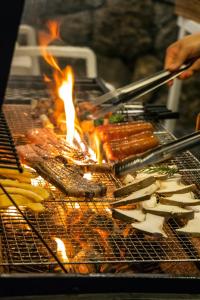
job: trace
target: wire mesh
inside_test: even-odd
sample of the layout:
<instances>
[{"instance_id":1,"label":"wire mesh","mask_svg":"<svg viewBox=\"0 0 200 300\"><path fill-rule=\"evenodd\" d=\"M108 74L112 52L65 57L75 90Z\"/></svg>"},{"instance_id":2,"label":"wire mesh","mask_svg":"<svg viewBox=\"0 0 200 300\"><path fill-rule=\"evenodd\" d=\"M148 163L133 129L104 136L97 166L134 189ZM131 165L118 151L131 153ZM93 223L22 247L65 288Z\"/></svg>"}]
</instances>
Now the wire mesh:
<instances>
[{"instance_id":1,"label":"wire mesh","mask_svg":"<svg viewBox=\"0 0 200 300\"><path fill-rule=\"evenodd\" d=\"M192 238L177 235L175 229L181 226L178 220L171 218L164 226L164 230L168 237L161 239L155 236L151 237L146 234L137 232L128 224L113 218L110 203L116 199L113 196L113 191L122 184L120 180L116 178L110 173L93 173L93 180L105 183L108 189L106 197L96 198L87 202L83 199L67 197L50 184L41 179L38 180L39 185L44 185L51 193L49 200L44 202L45 208L44 213L36 214L24 207L24 212L40 233L44 239L55 253L57 253L57 246L54 238L59 238L64 242L68 259L62 262L72 266L70 271L79 272L91 272L104 270L105 264L110 263L148 263L166 261L195 261L200 260L200 252L193 242ZM1 209L0 214L2 229L1 233L3 258L0 264L12 267L17 266L23 266L29 270L32 268L40 272L45 269L56 271L56 265L45 248L32 232L25 222L18 214L14 208ZM25 133L28 129L42 126L31 117L31 105L5 104L4 110L14 137L19 144L26 142ZM176 164L182 176L185 183L195 183L197 187L196 196L199 197L200 191L200 162L189 152L184 152L168 163L171 164ZM165 143L172 140L173 136L166 132L164 128L159 124L155 124L155 131L161 142ZM88 94L81 94L83 99Z\"/></svg>"}]
</instances>

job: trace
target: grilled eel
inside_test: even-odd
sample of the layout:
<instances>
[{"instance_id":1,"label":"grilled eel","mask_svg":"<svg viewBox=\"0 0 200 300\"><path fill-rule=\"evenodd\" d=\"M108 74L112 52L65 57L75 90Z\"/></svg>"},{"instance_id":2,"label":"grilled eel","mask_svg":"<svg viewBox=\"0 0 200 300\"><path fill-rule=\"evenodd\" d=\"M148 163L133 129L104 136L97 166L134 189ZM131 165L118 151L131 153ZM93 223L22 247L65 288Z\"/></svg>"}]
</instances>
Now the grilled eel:
<instances>
[{"instance_id":1,"label":"grilled eel","mask_svg":"<svg viewBox=\"0 0 200 300\"><path fill-rule=\"evenodd\" d=\"M104 184L90 181L84 178L83 179L83 174L80 167L76 165L70 165L64 164L62 160L58 157L54 158L45 160L41 160L37 162L33 162L31 165L41 176L54 185L65 194L68 196L81 197L89 198L90 199L96 196L104 196L106 193L106 187Z\"/></svg>"},{"instance_id":2,"label":"grilled eel","mask_svg":"<svg viewBox=\"0 0 200 300\"><path fill-rule=\"evenodd\" d=\"M102 196L106 194L106 188L105 184L93 182L83 178L84 173L82 167L77 165L71 165L67 163L67 160L62 157L57 156L57 157L48 156L48 151L46 156L42 156L44 151L41 152L42 155L40 156L36 149L30 145L25 145L19 146L17 148L19 154L24 160L27 163L38 172L39 176L40 175L49 182L54 185L65 194L69 196L82 197L91 198L95 196Z\"/></svg>"}]
</instances>

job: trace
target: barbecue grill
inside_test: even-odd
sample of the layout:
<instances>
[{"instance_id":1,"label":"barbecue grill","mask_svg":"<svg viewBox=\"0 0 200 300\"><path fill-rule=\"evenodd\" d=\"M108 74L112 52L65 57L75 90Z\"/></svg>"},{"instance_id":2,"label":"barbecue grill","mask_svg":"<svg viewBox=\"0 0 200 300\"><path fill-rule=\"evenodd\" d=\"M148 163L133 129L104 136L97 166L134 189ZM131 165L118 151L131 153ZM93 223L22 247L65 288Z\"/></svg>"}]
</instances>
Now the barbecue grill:
<instances>
[{"instance_id":1,"label":"barbecue grill","mask_svg":"<svg viewBox=\"0 0 200 300\"><path fill-rule=\"evenodd\" d=\"M20 212L16 206L0 210L1 225L0 244L0 265L1 275L0 279L1 295L27 295L77 293L138 292L160 293L164 292L177 293L200 293L199 277L188 270L187 276L181 276L165 273L162 264L191 263L195 270L199 270L200 248L196 240L187 236L177 236L175 229L181 227L176 219L170 219L164 227L169 237L163 240L155 239L146 239L143 234L129 236L125 233L129 230L123 223L112 218L109 204L114 200L113 191L122 185L121 181L110 172L92 173L93 178L106 184L108 191L106 197L95 197L92 202L65 196L49 183L45 182L42 178L36 182L41 186L45 185L52 195L45 203L45 212L37 214L25 209ZM15 150L13 139L17 145L26 144L25 132L29 129L42 127L41 121L32 117L33 101L48 101L52 96L40 77L14 77L10 78L6 92L5 100L1 114L3 137L8 138L11 154L9 158L11 162L11 167L21 170L21 166ZM197 187L196 196L200 199L200 162L187 150L170 161L171 166L176 164L183 178L185 184L195 183ZM75 85L76 97L79 101L86 99L90 100L107 92L107 88L100 79L89 79L85 78L76 81ZM159 122L155 122L155 133L163 144L173 140L174 136L167 132ZM60 238L64 242L68 256L68 261L64 261L58 252L54 238ZM133 118L128 112L129 108L125 108L121 111L128 120ZM8 163L2 158L0 163Z\"/></svg>"}]
</instances>

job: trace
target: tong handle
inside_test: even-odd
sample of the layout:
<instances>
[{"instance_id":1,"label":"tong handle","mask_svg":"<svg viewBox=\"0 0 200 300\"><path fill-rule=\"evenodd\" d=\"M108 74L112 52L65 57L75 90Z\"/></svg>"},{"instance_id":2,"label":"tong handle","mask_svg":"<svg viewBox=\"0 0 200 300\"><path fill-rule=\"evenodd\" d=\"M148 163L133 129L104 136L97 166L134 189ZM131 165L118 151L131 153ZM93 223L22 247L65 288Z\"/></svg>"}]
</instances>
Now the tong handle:
<instances>
[{"instance_id":1,"label":"tong handle","mask_svg":"<svg viewBox=\"0 0 200 300\"><path fill-rule=\"evenodd\" d=\"M107 93L97 98L95 102L95 106L100 106L104 104L109 104L109 107L102 107L93 114L93 118L98 118L103 116L109 112L115 112L121 105L137 99L159 87L173 79L177 77L183 72L191 66L194 60L194 59L188 62L180 67L179 70L172 72L165 70L159 72L151 76L123 87Z\"/></svg>"}]
</instances>

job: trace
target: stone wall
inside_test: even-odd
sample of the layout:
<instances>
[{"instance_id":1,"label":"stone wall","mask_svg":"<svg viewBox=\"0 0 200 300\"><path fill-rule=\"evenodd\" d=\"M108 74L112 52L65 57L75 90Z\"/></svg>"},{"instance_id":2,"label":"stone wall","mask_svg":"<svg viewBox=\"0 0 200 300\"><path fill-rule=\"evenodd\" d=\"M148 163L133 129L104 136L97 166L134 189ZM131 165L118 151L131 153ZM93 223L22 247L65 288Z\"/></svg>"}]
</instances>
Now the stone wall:
<instances>
[{"instance_id":1,"label":"stone wall","mask_svg":"<svg viewBox=\"0 0 200 300\"><path fill-rule=\"evenodd\" d=\"M24 23L30 24L39 30L44 29L46 21L50 19L57 19L61 20L61 35L62 39L66 45L85 46L91 47L95 51L98 61L98 75L117 87L118 87L151 74L163 68L163 63L166 47L176 40L177 32L176 17L174 13L174 0L164 0L68 0L27 0L23 20ZM194 118L199 106L200 97L199 84L199 77L195 77L184 84L183 92L181 100L182 126L188 128L194 125ZM146 100L158 103L166 103L168 88L164 87L146 97ZM188 108L190 108L190 112L188 115Z\"/></svg>"}]
</instances>

